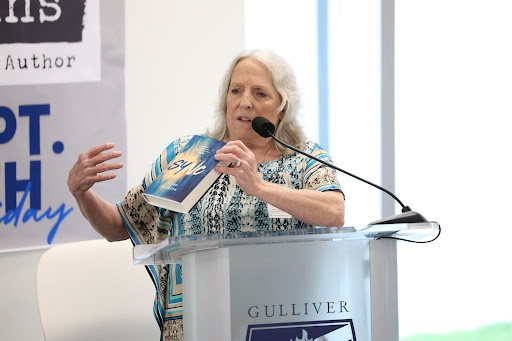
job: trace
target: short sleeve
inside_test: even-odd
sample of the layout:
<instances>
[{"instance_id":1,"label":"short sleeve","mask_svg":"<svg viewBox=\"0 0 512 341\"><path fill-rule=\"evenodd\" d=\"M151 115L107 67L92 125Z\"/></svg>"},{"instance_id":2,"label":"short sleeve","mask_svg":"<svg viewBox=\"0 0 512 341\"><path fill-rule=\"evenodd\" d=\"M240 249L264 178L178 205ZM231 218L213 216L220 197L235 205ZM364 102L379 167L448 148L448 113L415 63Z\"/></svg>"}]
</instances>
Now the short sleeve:
<instances>
[{"instance_id":1,"label":"short sleeve","mask_svg":"<svg viewBox=\"0 0 512 341\"><path fill-rule=\"evenodd\" d=\"M144 189L141 182L130 190L121 202L117 203L117 207L126 228L133 243L137 245L142 244L153 244L167 238L167 234L157 232L156 226L158 219L158 212L157 208L147 203L142 196Z\"/></svg>"},{"instance_id":2,"label":"short sleeve","mask_svg":"<svg viewBox=\"0 0 512 341\"><path fill-rule=\"evenodd\" d=\"M336 171L320 162L313 159L309 159L306 164L303 188L320 191L337 190L343 192L336 176ZM313 143L306 144L306 152L308 152L317 158L326 162L332 164L332 160L328 153L317 144Z\"/></svg>"}]
</instances>

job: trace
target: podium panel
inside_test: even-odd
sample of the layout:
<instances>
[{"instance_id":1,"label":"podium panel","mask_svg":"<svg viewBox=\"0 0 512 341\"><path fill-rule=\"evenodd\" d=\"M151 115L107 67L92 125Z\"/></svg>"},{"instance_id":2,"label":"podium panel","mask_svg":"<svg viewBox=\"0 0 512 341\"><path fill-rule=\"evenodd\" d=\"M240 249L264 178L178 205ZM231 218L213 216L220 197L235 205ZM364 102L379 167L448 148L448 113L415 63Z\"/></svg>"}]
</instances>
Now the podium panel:
<instances>
[{"instance_id":1,"label":"podium panel","mask_svg":"<svg viewBox=\"0 0 512 341\"><path fill-rule=\"evenodd\" d=\"M184 309L184 324L186 340L245 340L249 341L276 340L307 340L321 338L327 341L344 340L370 340L370 295L369 240L351 240L340 246L335 242L326 242L250 245L211 250L188 254L183 257L183 283L195 283L191 287L187 286L183 293Z\"/></svg>"},{"instance_id":2,"label":"podium panel","mask_svg":"<svg viewBox=\"0 0 512 341\"><path fill-rule=\"evenodd\" d=\"M360 227L323 228L296 230L184 236L174 237L156 245L135 246L134 251L134 262L141 264L161 264L182 263L184 335L186 341L211 340L215 341L236 340L256 341L265 340L294 340L353 341L360 340L383 341L398 341L398 310L396 256L396 240L379 238L388 237L417 240L436 232L439 228L437 223L418 223Z\"/></svg>"}]
</instances>

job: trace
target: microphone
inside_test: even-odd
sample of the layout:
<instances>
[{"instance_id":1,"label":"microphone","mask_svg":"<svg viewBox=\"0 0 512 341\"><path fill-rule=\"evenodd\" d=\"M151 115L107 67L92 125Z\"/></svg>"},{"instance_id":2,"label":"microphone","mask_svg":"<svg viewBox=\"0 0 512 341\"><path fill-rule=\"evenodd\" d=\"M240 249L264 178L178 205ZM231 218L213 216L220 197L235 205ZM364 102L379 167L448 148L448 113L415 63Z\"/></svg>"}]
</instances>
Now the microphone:
<instances>
[{"instance_id":1,"label":"microphone","mask_svg":"<svg viewBox=\"0 0 512 341\"><path fill-rule=\"evenodd\" d=\"M261 136L265 138L271 137L273 139L277 142L286 147L321 163L331 168L341 172L366 183L386 193L399 203L402 208L402 213L381 219L371 223L369 225L387 224L412 223L429 222L426 218L420 214L411 210L410 206L405 206L393 193L386 189L348 172L342 169L324 161L314 156L300 150L281 141L274 136L275 128L274 124L265 118L260 116L257 117L252 120L252 128Z\"/></svg>"}]
</instances>

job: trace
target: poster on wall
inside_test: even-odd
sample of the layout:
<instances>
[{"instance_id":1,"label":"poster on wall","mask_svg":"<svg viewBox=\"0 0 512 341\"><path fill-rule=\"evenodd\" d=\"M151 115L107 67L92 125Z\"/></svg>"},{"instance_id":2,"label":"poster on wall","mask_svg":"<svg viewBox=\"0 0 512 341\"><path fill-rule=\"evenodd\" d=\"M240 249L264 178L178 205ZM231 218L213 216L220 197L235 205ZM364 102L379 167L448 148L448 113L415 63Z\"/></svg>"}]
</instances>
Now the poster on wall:
<instances>
[{"instance_id":1,"label":"poster on wall","mask_svg":"<svg viewBox=\"0 0 512 341\"><path fill-rule=\"evenodd\" d=\"M124 0L101 0L0 0L0 251L6 251L49 246L62 243L101 238L84 218L67 187L68 173L80 154L101 143L112 142L126 155L126 131L124 83ZM126 192L126 169L116 170L117 178L107 183L95 185L94 190L111 202L119 201ZM125 156L119 161L125 163Z\"/></svg>"}]
</instances>

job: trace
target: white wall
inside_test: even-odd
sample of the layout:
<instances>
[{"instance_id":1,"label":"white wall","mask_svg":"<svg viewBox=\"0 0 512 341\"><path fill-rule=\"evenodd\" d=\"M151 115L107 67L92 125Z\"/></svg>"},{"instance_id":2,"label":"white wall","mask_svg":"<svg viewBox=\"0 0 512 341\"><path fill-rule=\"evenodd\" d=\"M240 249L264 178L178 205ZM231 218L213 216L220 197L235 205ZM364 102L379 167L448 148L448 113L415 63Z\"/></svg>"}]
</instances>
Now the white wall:
<instances>
[{"instance_id":1,"label":"white wall","mask_svg":"<svg viewBox=\"0 0 512 341\"><path fill-rule=\"evenodd\" d=\"M203 133L211 123L221 78L230 61L244 46L244 20L243 1L235 0L209 1L202 0L182 1L158 0L145 1L143 7L135 0L130 0L127 7L127 29L126 33L127 71L128 149L128 177L129 187L140 181L160 152L175 138L185 134Z\"/></svg>"},{"instance_id":2,"label":"white wall","mask_svg":"<svg viewBox=\"0 0 512 341\"><path fill-rule=\"evenodd\" d=\"M244 47L244 18L243 1L235 0L206 1L202 0L173 1L169 0L152 0L141 2L134 0L126 0L126 95L128 142L127 158L128 188L139 181L157 156L168 143L180 135L204 132L211 120L215 98L222 73L232 57ZM37 263L44 250L34 250L0 254L0 340L33 341L44 340L37 307L36 278Z\"/></svg>"},{"instance_id":3,"label":"white wall","mask_svg":"<svg viewBox=\"0 0 512 341\"><path fill-rule=\"evenodd\" d=\"M397 2L396 105L396 165L397 193L408 199L412 208L416 209L429 219L438 221L443 229L441 237L432 244L422 245L399 243L398 253L400 305L400 329L402 337L418 333L446 333L458 330L470 330L495 323L512 321L511 296L512 279L510 275L512 224L510 220L510 202L512 165L510 161L512 110L510 95L512 91L512 45L507 42L512 32L512 3L508 0L473 1L455 0L412 1L401 0Z\"/></svg>"}]
</instances>

